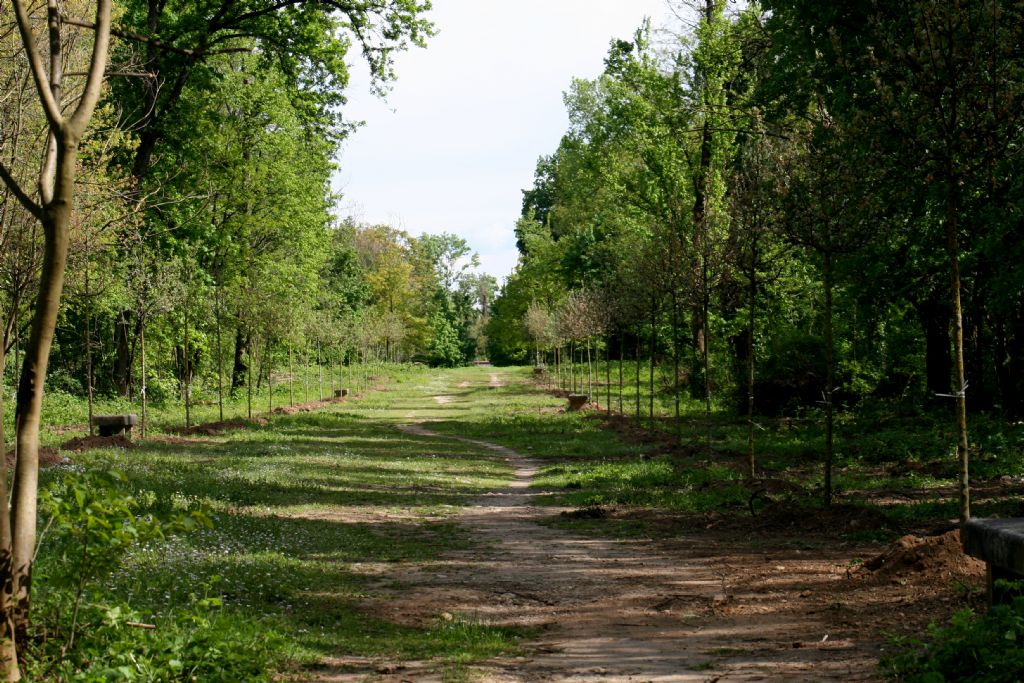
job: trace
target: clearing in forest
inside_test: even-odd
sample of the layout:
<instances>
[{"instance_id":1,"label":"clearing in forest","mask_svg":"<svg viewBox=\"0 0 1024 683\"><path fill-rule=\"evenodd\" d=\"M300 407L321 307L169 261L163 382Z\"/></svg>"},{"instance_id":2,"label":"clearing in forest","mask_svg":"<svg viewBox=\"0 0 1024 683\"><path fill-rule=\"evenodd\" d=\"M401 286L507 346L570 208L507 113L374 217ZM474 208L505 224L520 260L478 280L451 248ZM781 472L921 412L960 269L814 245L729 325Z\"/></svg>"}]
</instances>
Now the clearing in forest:
<instances>
[{"instance_id":1,"label":"clearing in forest","mask_svg":"<svg viewBox=\"0 0 1024 683\"><path fill-rule=\"evenodd\" d=\"M207 504L216 518L216 527L135 549L107 587L160 629L190 618L190 595L215 595L223 601L222 619L209 626L263 643L251 651L288 680L347 681L581 681L872 680L891 634L921 633L930 620L943 620L964 603L978 603L979 568L962 557L955 543L904 541L878 559L901 532L880 509L840 502L828 514L775 487L755 495L742 484L741 464L731 452L672 447L596 412L566 413L563 401L536 385L529 371L482 368L436 371L412 368L364 395L325 404L317 411L278 414L258 425L221 432L155 437L132 449L74 453L75 466L103 462L125 471L129 482L181 511ZM778 477L813 479L813 471L797 468ZM875 490L875 501L910 493ZM919 495L949 496L937 488Z\"/></svg>"}]
</instances>

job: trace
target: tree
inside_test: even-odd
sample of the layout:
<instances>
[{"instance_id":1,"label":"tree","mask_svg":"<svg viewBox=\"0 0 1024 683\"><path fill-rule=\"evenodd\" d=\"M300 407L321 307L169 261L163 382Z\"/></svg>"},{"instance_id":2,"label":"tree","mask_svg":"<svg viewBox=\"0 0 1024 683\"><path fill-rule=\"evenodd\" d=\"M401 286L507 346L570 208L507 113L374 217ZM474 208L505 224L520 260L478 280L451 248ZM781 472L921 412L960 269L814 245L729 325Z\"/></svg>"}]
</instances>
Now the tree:
<instances>
[{"instance_id":1,"label":"tree","mask_svg":"<svg viewBox=\"0 0 1024 683\"><path fill-rule=\"evenodd\" d=\"M871 159L883 167L878 176L890 185L906 185L927 199L928 224L941 226L941 243L948 265L953 354L952 393L955 403L961 524L970 517L969 469L962 256L972 250L984 228L979 219L986 205L999 204L995 170L1020 152L1024 94L1019 27L1024 19L1024 7L1010 0L983 0L979 2L917 0L899 7L874 0L838 4L807 0L769 0L764 4L772 14L767 26L773 35L777 77L772 79L771 95L780 108L800 111L815 98L846 126L857 131L862 145L872 150Z\"/></svg>"},{"instance_id":2,"label":"tree","mask_svg":"<svg viewBox=\"0 0 1024 683\"><path fill-rule=\"evenodd\" d=\"M870 235L871 218L874 214L870 202L870 192L863 187L862 165L851 155L852 151L825 112L819 111L818 125L803 132L797 142L797 148L787 160L783 192L788 221L785 229L788 237L796 244L812 251L819 257L824 298L825 386L821 396L825 411L824 500L826 506L832 503L833 485L835 396L837 389L835 374L834 302L837 259L862 247Z\"/></svg>"},{"instance_id":3,"label":"tree","mask_svg":"<svg viewBox=\"0 0 1024 683\"><path fill-rule=\"evenodd\" d=\"M74 202L78 151L102 92L110 42L111 0L97 0L92 52L83 89L65 111L64 90L64 39L58 2L47 0L48 52L44 54L39 48L26 3L21 0L11 0L27 61L49 129L35 192L29 192L1 161L0 178L21 204L43 226L44 252L38 295L17 392L16 411L17 464L13 483L11 513L0 514L0 580L0 638L5 642L0 657L0 669L7 680L20 680L17 658L17 637L26 624L30 601L31 571L35 549L39 438L39 424L44 383L61 295L69 241L69 231ZM0 459L0 500L7 500L7 468L5 459Z\"/></svg>"}]
</instances>

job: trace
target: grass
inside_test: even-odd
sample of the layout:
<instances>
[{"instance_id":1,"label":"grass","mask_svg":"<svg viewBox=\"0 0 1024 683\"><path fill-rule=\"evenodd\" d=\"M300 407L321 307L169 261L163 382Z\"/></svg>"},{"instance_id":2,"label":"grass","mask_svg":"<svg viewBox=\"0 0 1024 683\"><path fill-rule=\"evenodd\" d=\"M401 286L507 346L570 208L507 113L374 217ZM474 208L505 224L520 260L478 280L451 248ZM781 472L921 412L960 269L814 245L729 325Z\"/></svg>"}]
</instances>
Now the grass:
<instances>
[{"instance_id":1,"label":"grass","mask_svg":"<svg viewBox=\"0 0 1024 683\"><path fill-rule=\"evenodd\" d=\"M231 620L278 634L280 660L307 667L333 656L434 660L449 679L458 680L471 662L515 650L529 631L482 624L456 617L421 625L395 623L367 608L370 600L402 590L399 582L380 582L373 573L360 568L381 565L396 567L387 574L400 577L402 566L420 566L471 542L451 516L481 493L504 486L512 474L508 465L479 446L404 433L394 426L408 419L433 380L422 370L358 401L327 404L318 412L276 416L267 424L190 442L149 440L132 450L90 451L75 457L73 468L113 468L124 472L148 512L159 516L204 507L213 512L214 528L136 547L104 585L104 592L128 603L145 621L160 625L181 616L197 593L218 596ZM49 478L62 476L58 468L45 472Z\"/></svg>"}]
</instances>

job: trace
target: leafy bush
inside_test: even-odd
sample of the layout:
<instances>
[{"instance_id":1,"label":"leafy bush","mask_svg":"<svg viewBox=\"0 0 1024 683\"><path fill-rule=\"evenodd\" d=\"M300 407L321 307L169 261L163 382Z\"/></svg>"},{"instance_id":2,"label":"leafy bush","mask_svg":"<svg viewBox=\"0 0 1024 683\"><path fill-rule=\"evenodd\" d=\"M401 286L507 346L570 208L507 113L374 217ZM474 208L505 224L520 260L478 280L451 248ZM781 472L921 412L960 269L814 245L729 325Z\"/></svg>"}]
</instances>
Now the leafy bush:
<instances>
[{"instance_id":1,"label":"leafy bush","mask_svg":"<svg viewBox=\"0 0 1024 683\"><path fill-rule=\"evenodd\" d=\"M120 564L125 554L137 544L159 542L167 536L212 526L208 512L202 505L162 520L141 511L157 503L152 492L130 492L125 475L93 465L88 471L67 472L40 493L40 510L47 523L41 536L42 551L37 570L33 630L24 668L29 680L89 683L104 681L266 681L271 662L282 649L279 637L259 624L242 622L222 612L221 599L209 596L209 584L203 595L191 594L180 608L147 617L122 600L110 595L103 582Z\"/></svg>"},{"instance_id":2,"label":"leafy bush","mask_svg":"<svg viewBox=\"0 0 1024 683\"><path fill-rule=\"evenodd\" d=\"M897 681L932 683L963 681L991 683L1010 683L1024 679L1024 597L1017 597L1012 604L994 606L982 617L967 609L957 612L946 627L931 626L926 641L906 639L898 640L899 653L882 659L881 666L888 677Z\"/></svg>"}]
</instances>

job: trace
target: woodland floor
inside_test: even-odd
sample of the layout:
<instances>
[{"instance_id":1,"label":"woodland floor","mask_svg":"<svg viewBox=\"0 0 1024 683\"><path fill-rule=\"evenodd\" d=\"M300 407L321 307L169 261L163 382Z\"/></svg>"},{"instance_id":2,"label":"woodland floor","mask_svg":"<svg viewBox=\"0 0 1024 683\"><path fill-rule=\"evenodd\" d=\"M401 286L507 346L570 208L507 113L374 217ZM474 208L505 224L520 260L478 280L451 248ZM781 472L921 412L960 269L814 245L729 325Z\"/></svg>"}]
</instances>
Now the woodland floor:
<instances>
[{"instance_id":1,"label":"woodland floor","mask_svg":"<svg viewBox=\"0 0 1024 683\"><path fill-rule=\"evenodd\" d=\"M548 492L530 486L545 461L532 459L496 443L458 435L459 412L489 388L524 381L521 375L481 369L449 376L449 385L433 384L404 406L390 428L421 438L433 453L447 448L477 448L483 457L503 459L515 468L513 481L462 506L454 519L472 539L463 549L446 550L438 560L409 564L367 563L353 567L371 586L360 607L382 618L413 627L442 619L528 628L536 636L526 641L517 656L475 663L464 672L469 681L639 681L877 680L879 659L894 634L922 633L930 621L942 621L963 605L978 605L983 566L961 555L955 536L903 540L893 545L845 542L829 524L803 524L782 515L722 520L709 515L674 516L651 509L564 509L541 504ZM339 656L329 658L315 679L326 682L378 681L388 683L450 680L432 662ZM620 537L560 523L591 515L598 526L604 520L659 522L677 527L671 537ZM408 514L397 509L363 508L336 511L346 521L373 521ZM445 423L444 434L432 430L434 421ZM871 519L846 521L870 526Z\"/></svg>"}]
</instances>

